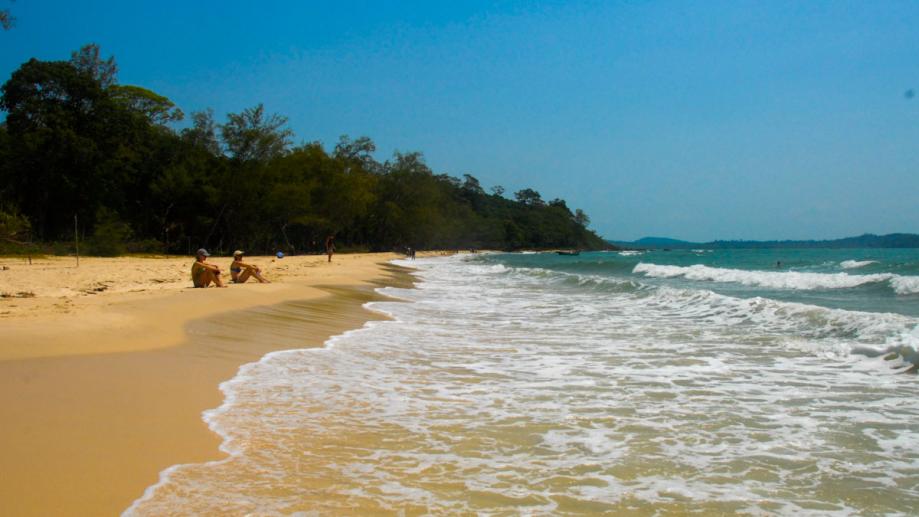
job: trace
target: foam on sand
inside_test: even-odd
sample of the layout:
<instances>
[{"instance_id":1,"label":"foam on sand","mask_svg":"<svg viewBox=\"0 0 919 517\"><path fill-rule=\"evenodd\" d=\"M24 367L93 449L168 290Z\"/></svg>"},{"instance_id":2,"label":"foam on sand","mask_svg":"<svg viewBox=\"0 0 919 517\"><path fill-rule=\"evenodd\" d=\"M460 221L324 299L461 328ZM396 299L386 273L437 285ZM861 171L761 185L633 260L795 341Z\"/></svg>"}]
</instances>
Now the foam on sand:
<instances>
[{"instance_id":1,"label":"foam on sand","mask_svg":"<svg viewBox=\"0 0 919 517\"><path fill-rule=\"evenodd\" d=\"M736 298L696 287L684 288L633 279L554 270L548 267L521 267L455 258L419 261L417 290L381 289L404 302L374 301L369 307L392 317L334 337L322 348L271 353L239 370L236 378L223 384L224 405L205 414L205 421L224 438L225 461L173 467L128 513L137 515L233 513L237 514L382 513L467 514L651 513L662 507L677 513L811 514L816 510L843 515L909 512L919 498L913 479L919 466L918 433L907 431L919 415L919 392L913 376L892 374L909 369L919 334L916 318L897 314L848 311L758 297ZM841 500L854 483L867 488Z\"/></svg>"}]
</instances>

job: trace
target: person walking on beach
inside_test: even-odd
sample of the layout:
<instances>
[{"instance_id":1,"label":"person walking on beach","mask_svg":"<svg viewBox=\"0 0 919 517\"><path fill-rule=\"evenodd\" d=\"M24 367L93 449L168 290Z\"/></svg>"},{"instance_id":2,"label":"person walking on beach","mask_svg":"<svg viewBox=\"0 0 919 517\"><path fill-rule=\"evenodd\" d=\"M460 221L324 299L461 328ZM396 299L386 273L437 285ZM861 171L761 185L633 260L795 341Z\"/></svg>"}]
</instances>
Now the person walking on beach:
<instances>
[{"instance_id":1,"label":"person walking on beach","mask_svg":"<svg viewBox=\"0 0 919 517\"><path fill-rule=\"evenodd\" d=\"M261 270L256 266L252 264L243 263L243 258L244 252L240 250L236 250L234 253L234 259L230 266L231 278L234 283L245 283L250 277L254 277L260 283L271 283L261 275Z\"/></svg>"},{"instance_id":2,"label":"person walking on beach","mask_svg":"<svg viewBox=\"0 0 919 517\"><path fill-rule=\"evenodd\" d=\"M335 239L334 235L329 235L326 240L325 243L326 252L328 256L328 262L331 262L332 257L335 248L334 243L334 239Z\"/></svg>"},{"instance_id":3,"label":"person walking on beach","mask_svg":"<svg viewBox=\"0 0 919 517\"><path fill-rule=\"evenodd\" d=\"M206 288L213 282L216 287L226 287L223 283L220 276L221 272L219 267L205 262L210 255L205 248L200 248L196 254L196 260L192 266L191 273L193 284L195 288Z\"/></svg>"}]
</instances>

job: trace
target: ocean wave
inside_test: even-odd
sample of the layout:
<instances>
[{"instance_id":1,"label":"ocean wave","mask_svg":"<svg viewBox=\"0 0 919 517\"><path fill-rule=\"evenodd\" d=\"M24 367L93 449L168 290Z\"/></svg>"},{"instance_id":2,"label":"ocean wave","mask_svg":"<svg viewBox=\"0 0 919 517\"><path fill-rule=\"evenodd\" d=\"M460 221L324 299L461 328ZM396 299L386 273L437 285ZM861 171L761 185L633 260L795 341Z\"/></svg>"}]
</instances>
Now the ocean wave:
<instances>
[{"instance_id":1,"label":"ocean wave","mask_svg":"<svg viewBox=\"0 0 919 517\"><path fill-rule=\"evenodd\" d=\"M703 327L710 336L723 335L733 340L742 339L740 335L748 335L755 341L766 339L778 339L793 347L803 347L813 353L840 358L854 354L872 357L891 355L901 360L887 365L896 370L919 370L919 325L915 318L892 313L878 313L829 308L803 303L783 301L760 297L738 298L703 289L685 289L662 286L651 290L636 290L633 300L624 304L634 306L626 312L641 312L643 318L649 310L659 313L669 324L657 332L687 334Z\"/></svg>"},{"instance_id":2,"label":"ocean wave","mask_svg":"<svg viewBox=\"0 0 919 517\"><path fill-rule=\"evenodd\" d=\"M881 353L895 351L901 355L915 358L919 345L919 326L914 318L892 313L880 313L828 308L811 304L778 300L761 297L742 298L721 294L705 289L690 289L666 286L655 286L619 277L563 272L540 268L510 268L516 275L510 280L516 286L550 286L554 295L569 296L568 301L574 303L589 292L617 296L599 304L611 304L608 309L618 312L623 321L646 319L650 312L659 312L677 332L685 331L685 327L697 328L700 324L711 329L720 329L734 335L737 327L749 327L757 335L786 335L820 341L825 346L846 355L859 347L868 347ZM884 279L899 282L895 287L899 295L919 292L919 277L903 277L888 275ZM635 270L653 270L652 274L673 275L693 269L674 266L658 266L654 269L640 263ZM832 275L795 273L799 275L822 277ZM772 273L783 276L789 273Z\"/></svg>"},{"instance_id":3,"label":"ocean wave","mask_svg":"<svg viewBox=\"0 0 919 517\"><path fill-rule=\"evenodd\" d=\"M710 329L720 329L734 335L739 327L747 327L758 336L793 336L791 342L802 338L815 341L819 353L850 355L855 350L873 350L878 354L895 353L907 361L908 366L919 367L919 327L915 318L896 314L833 309L805 303L776 300L762 297L741 298L717 293L707 289L691 289L650 284L626 277L559 270L537 267L510 267L499 264L485 266L467 262L463 266L462 275L488 275L496 288L523 288L535 293L546 288L563 303L608 306L608 311L620 314L624 321L647 319L649 311L658 312L677 333L696 329L701 324ZM876 283L885 283L899 295L919 294L919 276L902 276L890 273L865 275L789 272L751 271L716 268L700 265L686 267L639 263L632 270L647 277L668 278L679 277L717 282L733 282L764 287L790 289L841 289ZM581 296L602 296L586 302Z\"/></svg>"},{"instance_id":4,"label":"ocean wave","mask_svg":"<svg viewBox=\"0 0 919 517\"><path fill-rule=\"evenodd\" d=\"M624 251L619 251L618 254L622 256L635 256L640 255L644 253L643 251L633 250L622 250Z\"/></svg>"},{"instance_id":5,"label":"ocean wave","mask_svg":"<svg viewBox=\"0 0 919 517\"><path fill-rule=\"evenodd\" d=\"M566 513L554 500L614 514L666 505L678 513L808 513L815 498L790 499L786 493L824 483L838 514L877 513L876 501L904 501L890 513L909 511L917 460L913 455L919 434L906 432L919 413L914 378L875 374L890 369L903 372L919 362L919 319L898 314L851 311L762 298L737 298L702 288L678 288L633 278L616 278L535 267L498 267L446 257L417 263L420 289L379 289L415 303L372 302L366 306L392 316L329 339L323 348L272 352L222 384L224 405L203 415L208 425L223 438L224 460L169 468L125 515L245 513L296 514L319 508L328 513L395 513L406 508L434 514L492 514L519 507L538 514ZM838 505L833 495L850 486L854 479L874 488L867 501ZM610 474L618 469L643 475L624 481ZM849 462L867 446L873 451L870 460ZM757 483L748 483L752 469L760 472ZM620 286L624 292L597 293Z\"/></svg>"},{"instance_id":6,"label":"ocean wave","mask_svg":"<svg viewBox=\"0 0 919 517\"><path fill-rule=\"evenodd\" d=\"M867 284L898 281L903 278L897 294L907 294L915 284L911 277L903 277L890 273L883 273L864 275L852 275L844 272L836 273L819 273L784 271L779 272L717 268L702 265L684 266L661 265L650 263L638 263L632 272L654 278L670 278L681 277L691 280L741 284L751 286L780 289L810 290L819 289L842 289L856 287Z\"/></svg>"},{"instance_id":7,"label":"ocean wave","mask_svg":"<svg viewBox=\"0 0 919 517\"><path fill-rule=\"evenodd\" d=\"M919 276L903 276L895 275L890 281L893 288L896 293L902 295L919 294Z\"/></svg>"},{"instance_id":8,"label":"ocean wave","mask_svg":"<svg viewBox=\"0 0 919 517\"><path fill-rule=\"evenodd\" d=\"M879 263L875 260L865 260L861 261L851 260L846 260L839 263L841 268L847 269L851 269L860 268L872 264Z\"/></svg>"}]
</instances>

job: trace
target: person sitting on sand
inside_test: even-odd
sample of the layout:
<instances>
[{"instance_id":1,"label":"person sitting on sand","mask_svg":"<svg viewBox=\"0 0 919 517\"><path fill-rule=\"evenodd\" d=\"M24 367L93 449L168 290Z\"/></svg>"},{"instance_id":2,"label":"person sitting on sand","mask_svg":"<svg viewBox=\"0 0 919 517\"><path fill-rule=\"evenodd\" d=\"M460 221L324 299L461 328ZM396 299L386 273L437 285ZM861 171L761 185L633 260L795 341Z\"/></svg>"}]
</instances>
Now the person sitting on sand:
<instances>
[{"instance_id":1,"label":"person sitting on sand","mask_svg":"<svg viewBox=\"0 0 919 517\"><path fill-rule=\"evenodd\" d=\"M244 252L240 250L236 250L234 253L234 259L230 266L231 278L234 283L245 283L250 277L254 277L261 283L271 283L261 275L261 270L256 266L252 264L247 264L242 261Z\"/></svg>"},{"instance_id":2,"label":"person sitting on sand","mask_svg":"<svg viewBox=\"0 0 919 517\"><path fill-rule=\"evenodd\" d=\"M206 249L202 248L197 251L196 260L192 266L191 272L192 276L192 280L195 288L204 288L213 283L218 287L226 287L222 282L220 277L221 271L216 265L206 263L207 257L210 256Z\"/></svg>"}]
</instances>

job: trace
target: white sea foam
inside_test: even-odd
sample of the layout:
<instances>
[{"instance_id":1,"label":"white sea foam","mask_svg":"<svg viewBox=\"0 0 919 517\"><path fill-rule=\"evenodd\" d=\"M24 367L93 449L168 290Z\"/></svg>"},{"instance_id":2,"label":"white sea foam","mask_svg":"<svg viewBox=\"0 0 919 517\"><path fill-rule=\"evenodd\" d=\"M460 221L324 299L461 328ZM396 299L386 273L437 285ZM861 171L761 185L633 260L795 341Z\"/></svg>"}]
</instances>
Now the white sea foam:
<instances>
[{"instance_id":1,"label":"white sea foam","mask_svg":"<svg viewBox=\"0 0 919 517\"><path fill-rule=\"evenodd\" d=\"M645 252L638 250L623 250L618 252L619 255L624 256L637 256L642 254Z\"/></svg>"},{"instance_id":2,"label":"white sea foam","mask_svg":"<svg viewBox=\"0 0 919 517\"><path fill-rule=\"evenodd\" d=\"M221 386L227 398L221 407L206 414L207 422L224 438L225 461L172 467L130 512L138 515L231 513L236 514L358 513L489 514L653 513L663 505L672 513L732 514L909 514L919 503L919 489L913 481L919 465L919 433L910 432L919 416L919 389L914 377L891 373L908 366L883 354L890 348L915 346L919 338L915 317L840 310L760 298L740 299L700 289L632 285L635 280L512 267L453 257L414 262L422 281L415 290L383 289L410 303L374 302L370 306L393 317L331 339L326 348L271 353ZM859 348L878 351L875 357L848 353Z\"/></svg>"},{"instance_id":3,"label":"white sea foam","mask_svg":"<svg viewBox=\"0 0 919 517\"><path fill-rule=\"evenodd\" d=\"M667 278L682 277L690 280L729 283L737 283L745 285L779 289L794 289L799 290L852 288L868 284L886 282L906 278L902 285L907 286L912 285L912 277L903 277L890 273L885 273L862 275L853 275L846 273L823 273L784 271L745 270L709 267L704 265L680 266L638 263L632 272L655 278ZM905 286L904 292L910 288Z\"/></svg>"},{"instance_id":4,"label":"white sea foam","mask_svg":"<svg viewBox=\"0 0 919 517\"><path fill-rule=\"evenodd\" d=\"M860 261L854 260L847 260L840 262L840 267L847 269L851 269L860 268L871 264L875 264L879 261L871 260L864 260Z\"/></svg>"},{"instance_id":5,"label":"white sea foam","mask_svg":"<svg viewBox=\"0 0 919 517\"><path fill-rule=\"evenodd\" d=\"M896 294L907 295L919 293L919 276L896 276L890 280Z\"/></svg>"}]
</instances>

